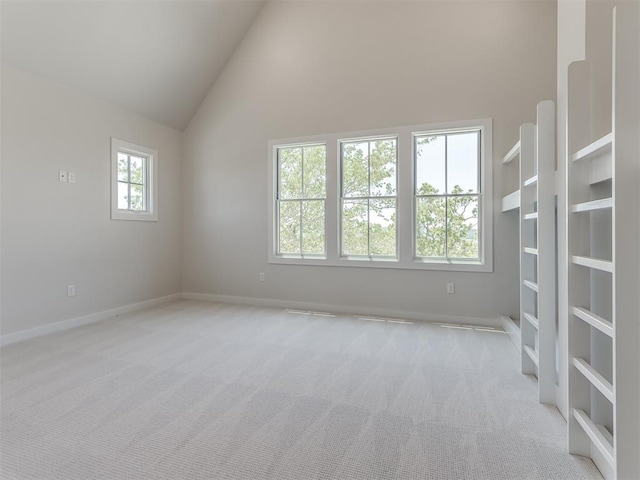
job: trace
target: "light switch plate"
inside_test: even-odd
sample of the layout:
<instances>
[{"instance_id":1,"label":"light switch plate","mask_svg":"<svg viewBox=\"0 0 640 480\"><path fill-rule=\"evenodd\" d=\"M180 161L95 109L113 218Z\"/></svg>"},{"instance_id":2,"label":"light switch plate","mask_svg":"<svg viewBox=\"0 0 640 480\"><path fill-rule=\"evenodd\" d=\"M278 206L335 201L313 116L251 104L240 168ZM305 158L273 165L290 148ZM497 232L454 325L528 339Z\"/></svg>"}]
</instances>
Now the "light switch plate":
<instances>
[{"instance_id":1,"label":"light switch plate","mask_svg":"<svg viewBox=\"0 0 640 480\"><path fill-rule=\"evenodd\" d=\"M64 170L59 170L58 173L58 178L59 182L67 182L68 173Z\"/></svg>"}]
</instances>

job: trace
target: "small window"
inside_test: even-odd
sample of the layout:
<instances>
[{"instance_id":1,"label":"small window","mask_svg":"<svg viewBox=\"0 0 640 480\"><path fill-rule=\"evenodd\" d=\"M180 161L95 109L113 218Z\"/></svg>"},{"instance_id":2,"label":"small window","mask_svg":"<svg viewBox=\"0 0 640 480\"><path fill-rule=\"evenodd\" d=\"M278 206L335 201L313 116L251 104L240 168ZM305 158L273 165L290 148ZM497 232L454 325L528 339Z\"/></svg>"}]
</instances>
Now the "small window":
<instances>
[{"instance_id":1,"label":"small window","mask_svg":"<svg viewBox=\"0 0 640 480\"><path fill-rule=\"evenodd\" d=\"M429 133L414 135L415 171L415 257L426 260L433 259L453 261L477 261L481 259L479 222L480 206L480 181L481 135L479 130L445 132L434 134Z\"/></svg>"},{"instance_id":2,"label":"small window","mask_svg":"<svg viewBox=\"0 0 640 480\"><path fill-rule=\"evenodd\" d=\"M111 219L130 220L157 221L157 198L156 194L157 178L156 174L157 164L157 151L151 149L112 138L111 144L112 182Z\"/></svg>"},{"instance_id":3,"label":"small window","mask_svg":"<svg viewBox=\"0 0 640 480\"><path fill-rule=\"evenodd\" d=\"M303 146L277 146L277 194L276 203L277 219L277 255L301 258L326 258L325 210L326 188L326 145L305 145Z\"/></svg>"},{"instance_id":4,"label":"small window","mask_svg":"<svg viewBox=\"0 0 640 480\"><path fill-rule=\"evenodd\" d=\"M342 226L341 232L343 257L374 259L397 259L397 231L396 226L397 204L397 182L396 177L397 155L397 138L381 138L341 142L341 204Z\"/></svg>"}]
</instances>

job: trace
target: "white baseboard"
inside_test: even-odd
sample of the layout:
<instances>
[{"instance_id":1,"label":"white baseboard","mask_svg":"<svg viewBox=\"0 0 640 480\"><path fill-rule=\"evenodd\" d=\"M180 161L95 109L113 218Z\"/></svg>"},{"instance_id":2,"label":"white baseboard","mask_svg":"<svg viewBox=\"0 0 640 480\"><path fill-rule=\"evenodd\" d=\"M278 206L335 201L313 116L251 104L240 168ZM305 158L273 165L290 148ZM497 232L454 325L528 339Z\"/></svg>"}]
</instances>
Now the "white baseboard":
<instances>
[{"instance_id":1,"label":"white baseboard","mask_svg":"<svg viewBox=\"0 0 640 480\"><path fill-rule=\"evenodd\" d=\"M245 305L327 312L352 315L371 316L453 324L482 326L494 328L503 328L511 338L511 333L507 328L508 324L502 318L474 317L434 313L375 308L347 305L340 305L248 297L185 292L181 294L174 294L91 314L5 335L0 336L0 346L5 346L49 334L96 322L182 298L194 300ZM519 349L519 329L517 345ZM510 318L506 317L517 328Z\"/></svg>"},{"instance_id":2,"label":"white baseboard","mask_svg":"<svg viewBox=\"0 0 640 480\"><path fill-rule=\"evenodd\" d=\"M345 305L324 304L318 303L236 296L184 292L181 297L186 299L266 307L283 308L288 308L300 310L325 312L355 315L372 316L452 324L471 325L498 328L503 328L502 318L474 317L433 313L397 310Z\"/></svg>"},{"instance_id":3,"label":"white baseboard","mask_svg":"<svg viewBox=\"0 0 640 480\"><path fill-rule=\"evenodd\" d=\"M66 320L47 325L0 336L0 347L34 338L44 335L88 324L157 305L182 298L182 294L178 293L116 308Z\"/></svg>"},{"instance_id":4,"label":"white baseboard","mask_svg":"<svg viewBox=\"0 0 640 480\"><path fill-rule=\"evenodd\" d=\"M516 347L518 351L521 351L520 329L516 323L508 316L501 317L502 323L502 327L508 335L512 342Z\"/></svg>"}]
</instances>

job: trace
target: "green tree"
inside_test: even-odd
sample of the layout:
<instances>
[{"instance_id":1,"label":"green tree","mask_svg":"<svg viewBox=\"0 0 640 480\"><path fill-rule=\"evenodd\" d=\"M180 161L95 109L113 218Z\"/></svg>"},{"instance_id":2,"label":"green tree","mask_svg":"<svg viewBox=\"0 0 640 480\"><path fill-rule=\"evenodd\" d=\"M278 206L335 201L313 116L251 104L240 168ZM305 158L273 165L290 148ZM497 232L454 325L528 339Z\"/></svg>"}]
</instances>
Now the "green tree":
<instances>
[{"instance_id":1,"label":"green tree","mask_svg":"<svg viewBox=\"0 0 640 480\"><path fill-rule=\"evenodd\" d=\"M343 143L342 162L342 253L349 255L397 256L397 238L396 169L397 147L395 139ZM323 254L325 250L325 173L326 149L324 145L282 148L278 150L279 228L279 252L287 254ZM478 258L477 218L478 214L478 198L475 192L464 192L460 186L455 186L451 191L452 196L445 196L430 184L425 182L418 186L416 204L416 255L423 257ZM435 137L423 137L420 141L428 142Z\"/></svg>"},{"instance_id":2,"label":"green tree","mask_svg":"<svg viewBox=\"0 0 640 480\"><path fill-rule=\"evenodd\" d=\"M278 158L279 166L278 170L279 226L279 252L293 254L323 254L325 250L325 200L326 176L325 172L326 164L326 147L321 144L311 146L284 148L278 149Z\"/></svg>"},{"instance_id":3,"label":"green tree","mask_svg":"<svg viewBox=\"0 0 640 480\"><path fill-rule=\"evenodd\" d=\"M416 255L422 257L478 258L478 234L477 230L478 208L477 194L463 195L463 189L456 184L451 193L456 196L440 196L440 192L428 183L423 183L419 188L417 194L423 196L416 199Z\"/></svg>"},{"instance_id":4,"label":"green tree","mask_svg":"<svg viewBox=\"0 0 640 480\"><path fill-rule=\"evenodd\" d=\"M342 194L344 198L342 209L342 252L348 255L372 255L395 256L397 251L396 240L396 175L397 143L394 138L367 142L357 142L343 144L342 162L343 176Z\"/></svg>"},{"instance_id":5,"label":"green tree","mask_svg":"<svg viewBox=\"0 0 640 480\"><path fill-rule=\"evenodd\" d=\"M145 187L145 177L146 159L141 157L119 153L118 156L119 208L129 209L135 211L141 211L145 210L145 202L146 196Z\"/></svg>"}]
</instances>

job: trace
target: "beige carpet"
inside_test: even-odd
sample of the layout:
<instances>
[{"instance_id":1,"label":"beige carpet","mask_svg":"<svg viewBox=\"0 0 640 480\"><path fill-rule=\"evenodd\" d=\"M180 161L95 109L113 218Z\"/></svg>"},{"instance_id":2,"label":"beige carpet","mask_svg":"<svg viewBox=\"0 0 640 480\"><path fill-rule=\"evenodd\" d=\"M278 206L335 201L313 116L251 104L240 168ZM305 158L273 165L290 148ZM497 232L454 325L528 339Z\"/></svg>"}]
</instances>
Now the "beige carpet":
<instances>
[{"instance_id":1,"label":"beige carpet","mask_svg":"<svg viewBox=\"0 0 640 480\"><path fill-rule=\"evenodd\" d=\"M569 479L600 478L591 461L565 453L565 423L555 409L537 404L535 379L519 374L519 356L505 334L475 329L461 329L423 323L412 324L290 313L282 310L182 301L3 348L1 354L1 474L4 479L264 479Z\"/></svg>"}]
</instances>

